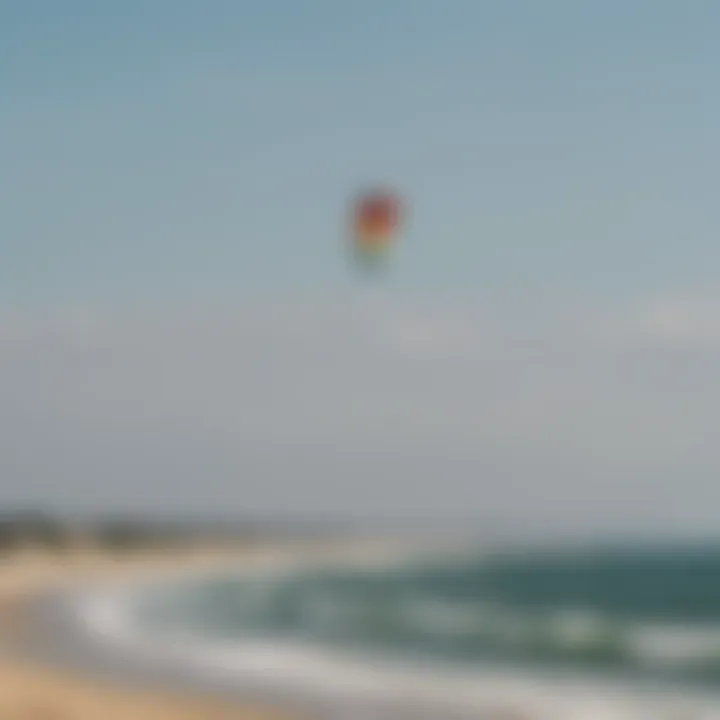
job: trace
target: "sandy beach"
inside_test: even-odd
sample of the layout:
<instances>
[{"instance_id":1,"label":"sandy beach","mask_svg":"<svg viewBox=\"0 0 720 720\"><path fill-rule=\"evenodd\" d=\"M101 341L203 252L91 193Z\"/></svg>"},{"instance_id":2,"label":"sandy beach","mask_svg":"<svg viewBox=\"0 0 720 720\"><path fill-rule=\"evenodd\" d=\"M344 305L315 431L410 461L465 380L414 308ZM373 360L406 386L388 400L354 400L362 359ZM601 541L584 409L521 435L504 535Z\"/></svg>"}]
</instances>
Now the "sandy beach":
<instances>
[{"instance_id":1,"label":"sandy beach","mask_svg":"<svg viewBox=\"0 0 720 720\"><path fill-rule=\"evenodd\" d=\"M631 720L665 718L709 719L720 716L717 705L686 698L639 697L607 688L601 693L595 685L534 682L500 671L442 680L434 672L426 674L381 666L348 668L337 662L325 667L317 655L298 664L297 658L287 660L261 652L263 666L277 664L276 687L270 695L251 693L252 681L244 686L238 674L206 684L191 674L173 673L170 682L157 681L138 664L134 673L120 672L98 673L92 660L77 665L42 654L38 636L53 642L41 620L37 602L69 590L76 602L91 587L108 587L197 571L266 564L269 558L283 563L299 553L276 546L252 549L224 548L128 553L121 559L106 552L83 550L61 555L28 551L0 560L0 720L108 720L132 718L136 720L295 720L301 718L409 718L506 720L586 720ZM313 548L312 557L351 562L355 554L360 564L382 560L393 563L386 547L373 554L366 544L358 544L354 554L347 547ZM319 680L335 685L333 693L311 690L320 687ZM298 691L293 675L304 678L308 693ZM236 671L240 655L233 658ZM366 694L362 686L375 689ZM243 651L255 653L251 645Z\"/></svg>"},{"instance_id":2,"label":"sandy beach","mask_svg":"<svg viewBox=\"0 0 720 720\"><path fill-rule=\"evenodd\" d=\"M96 551L75 551L70 554L53 556L40 551L26 551L0 560L0 719L5 720L107 720L132 718L138 720L221 720L228 717L243 720L279 720L290 717L287 712L274 708L219 700L199 694L129 688L109 681L92 679L73 670L49 666L25 651L33 626L29 603L41 591L61 587L70 587L86 581L140 577L158 572L219 565L244 556L238 549L214 548L187 552L145 552L121 559Z\"/></svg>"}]
</instances>

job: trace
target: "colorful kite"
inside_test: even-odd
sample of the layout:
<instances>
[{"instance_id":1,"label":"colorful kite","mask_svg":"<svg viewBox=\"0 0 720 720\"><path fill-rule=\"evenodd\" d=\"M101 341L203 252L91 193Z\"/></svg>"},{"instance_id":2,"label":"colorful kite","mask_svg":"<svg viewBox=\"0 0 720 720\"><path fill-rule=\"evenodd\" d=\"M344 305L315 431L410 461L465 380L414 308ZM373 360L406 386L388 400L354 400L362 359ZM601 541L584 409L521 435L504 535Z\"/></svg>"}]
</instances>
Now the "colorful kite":
<instances>
[{"instance_id":1,"label":"colorful kite","mask_svg":"<svg viewBox=\"0 0 720 720\"><path fill-rule=\"evenodd\" d=\"M401 203L395 195L386 191L373 191L362 195L356 202L353 209L353 244L356 258L366 267L376 267L383 261L396 241L401 219Z\"/></svg>"}]
</instances>

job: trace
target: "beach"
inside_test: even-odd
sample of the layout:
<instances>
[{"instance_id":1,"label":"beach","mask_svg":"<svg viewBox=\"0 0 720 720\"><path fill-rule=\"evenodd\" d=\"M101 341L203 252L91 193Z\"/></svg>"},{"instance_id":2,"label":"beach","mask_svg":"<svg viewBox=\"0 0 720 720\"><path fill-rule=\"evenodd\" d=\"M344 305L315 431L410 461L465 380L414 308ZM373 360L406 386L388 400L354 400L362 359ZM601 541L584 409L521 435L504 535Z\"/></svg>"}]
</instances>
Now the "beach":
<instances>
[{"instance_id":1,"label":"beach","mask_svg":"<svg viewBox=\"0 0 720 720\"><path fill-rule=\"evenodd\" d=\"M273 544L247 549L220 547L114 554L93 549L58 555L40 551L19 552L0 562L0 720L89 720L93 718L152 720L179 719L293 720L303 718L326 720L376 719L497 720L708 720L720 716L720 705L698 696L644 692L597 682L567 681L494 667L447 674L436 668L405 667L375 658L369 663L307 647L258 642L247 638L227 646L195 639L176 651L157 643L157 637L140 634L122 619L130 598L154 585L225 573L253 573L270 568L284 572L304 566L390 563L391 567L410 551L404 547L394 554L384 547L373 553L366 543L339 543L326 547Z\"/></svg>"},{"instance_id":2,"label":"beach","mask_svg":"<svg viewBox=\"0 0 720 720\"><path fill-rule=\"evenodd\" d=\"M118 679L99 679L75 670L44 662L28 650L34 627L32 603L41 593L60 588L70 589L83 583L127 578L138 579L162 572L182 571L219 566L242 558L245 554L236 548L202 548L188 552L147 551L122 558L96 550L78 550L61 555L40 551L23 551L0 560L0 719L5 720L84 720L132 718L138 720L221 720L228 717L243 720L281 720L292 717L285 711L240 701L219 700L206 693L153 688L139 688L124 684Z\"/></svg>"},{"instance_id":3,"label":"beach","mask_svg":"<svg viewBox=\"0 0 720 720\"><path fill-rule=\"evenodd\" d=\"M283 700L283 707L302 709L308 716L325 720L343 720L347 718L465 720L707 720L720 717L720 706L716 695L656 685L652 687L590 675L560 675L535 669L488 664L464 669L393 661L389 657L338 652L317 645L279 640L225 639L196 636L167 645L141 631L127 609L133 605L132 596L143 588L137 585L123 589L121 585L104 592L86 594L79 607L88 639L106 638L106 659L113 654L123 677L127 675L129 657L148 677L156 667L166 681L204 688L218 698ZM232 568L233 575L273 567L283 575L289 570L302 573L311 567L386 566L392 574L418 555L406 547L389 552L387 545L372 553L366 544L341 543L309 552L276 552L258 557L259 563L245 562Z\"/></svg>"}]
</instances>

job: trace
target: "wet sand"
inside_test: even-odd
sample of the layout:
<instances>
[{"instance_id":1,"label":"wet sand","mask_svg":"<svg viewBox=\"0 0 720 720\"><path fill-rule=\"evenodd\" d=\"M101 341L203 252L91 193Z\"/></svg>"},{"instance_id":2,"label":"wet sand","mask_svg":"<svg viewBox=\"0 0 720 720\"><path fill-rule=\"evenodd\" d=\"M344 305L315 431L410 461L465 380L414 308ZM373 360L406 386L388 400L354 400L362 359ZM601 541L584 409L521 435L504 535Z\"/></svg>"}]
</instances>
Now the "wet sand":
<instances>
[{"instance_id":1,"label":"wet sand","mask_svg":"<svg viewBox=\"0 0 720 720\"><path fill-rule=\"evenodd\" d=\"M116 720L131 718L135 720L223 720L290 720L291 716L283 709L218 699L206 694L124 686L118 681L92 678L78 671L44 663L29 650L34 627L32 602L41 592L60 587L69 588L89 580L134 577L166 570L218 565L243 556L239 550L214 548L185 553L144 553L122 559L114 558L107 554L86 550L54 557L42 552L25 552L0 560L0 719L8 720Z\"/></svg>"}]
</instances>

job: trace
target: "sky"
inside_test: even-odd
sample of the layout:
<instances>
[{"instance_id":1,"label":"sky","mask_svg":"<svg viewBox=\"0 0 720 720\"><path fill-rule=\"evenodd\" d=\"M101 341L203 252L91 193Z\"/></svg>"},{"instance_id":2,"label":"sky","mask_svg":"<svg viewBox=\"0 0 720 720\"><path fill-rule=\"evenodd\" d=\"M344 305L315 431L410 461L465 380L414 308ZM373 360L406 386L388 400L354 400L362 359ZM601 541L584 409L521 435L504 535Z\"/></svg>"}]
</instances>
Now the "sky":
<instances>
[{"instance_id":1,"label":"sky","mask_svg":"<svg viewBox=\"0 0 720 720\"><path fill-rule=\"evenodd\" d=\"M0 2L0 399L0 503L44 502L55 508L107 508L368 519L416 518L536 531L720 532L720 448L715 440L720 396L720 299L714 282L720 265L718 182L720 99L713 91L720 54L717 38L720 5L710 0L545 0L366 0L361 4L327 0L128 0L110 5L84 0ZM372 281L353 272L347 257L347 198L375 182L396 188L408 205L407 224L383 274Z\"/></svg>"}]
</instances>

